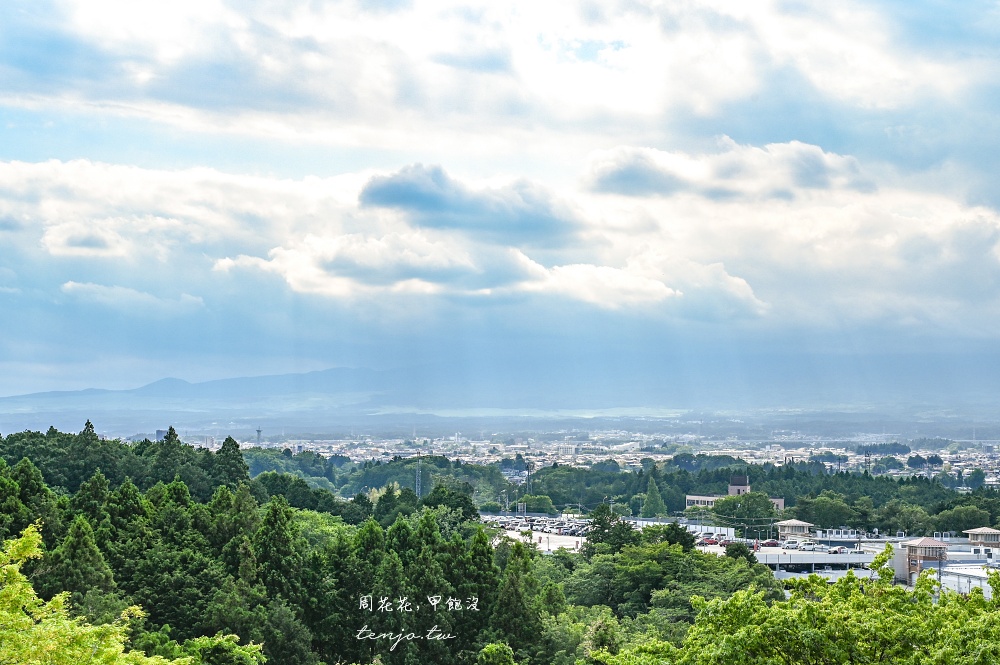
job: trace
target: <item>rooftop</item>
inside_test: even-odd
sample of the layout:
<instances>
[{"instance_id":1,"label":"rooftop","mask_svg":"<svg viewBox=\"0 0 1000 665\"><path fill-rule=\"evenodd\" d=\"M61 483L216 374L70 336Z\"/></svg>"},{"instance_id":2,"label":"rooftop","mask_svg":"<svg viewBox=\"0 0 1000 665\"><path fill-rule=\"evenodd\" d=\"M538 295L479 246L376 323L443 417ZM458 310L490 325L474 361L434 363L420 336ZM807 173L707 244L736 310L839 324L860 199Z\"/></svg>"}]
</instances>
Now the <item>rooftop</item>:
<instances>
[{"instance_id":1,"label":"rooftop","mask_svg":"<svg viewBox=\"0 0 1000 665\"><path fill-rule=\"evenodd\" d=\"M923 537L921 538L902 542L901 545L907 547L934 548L942 548L947 549L950 544L928 537Z\"/></svg>"},{"instance_id":2,"label":"rooftop","mask_svg":"<svg viewBox=\"0 0 1000 665\"><path fill-rule=\"evenodd\" d=\"M806 526L810 527L815 525L811 523L795 519L790 519L788 520L780 521L775 523L776 526Z\"/></svg>"}]
</instances>

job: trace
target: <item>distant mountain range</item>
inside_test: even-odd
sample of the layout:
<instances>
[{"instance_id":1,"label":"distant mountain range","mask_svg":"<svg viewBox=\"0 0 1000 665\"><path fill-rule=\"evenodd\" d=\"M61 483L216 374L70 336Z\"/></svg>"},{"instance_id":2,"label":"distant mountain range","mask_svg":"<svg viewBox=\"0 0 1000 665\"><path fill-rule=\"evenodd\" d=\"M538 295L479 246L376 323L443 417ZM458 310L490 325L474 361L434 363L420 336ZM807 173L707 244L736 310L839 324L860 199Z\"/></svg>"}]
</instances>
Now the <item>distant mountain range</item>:
<instances>
[{"instance_id":1,"label":"distant mountain range","mask_svg":"<svg viewBox=\"0 0 1000 665\"><path fill-rule=\"evenodd\" d=\"M638 371L634 368L590 367L583 363L560 372L534 375L527 372L478 372L472 369L422 366L388 370L343 367L303 373L221 379L197 383L169 377L131 390L94 389L48 392L0 398L0 432L47 429L50 425L64 431L79 431L89 418L100 431L116 436L153 432L169 425L200 433L251 433L258 425L271 432L351 432L355 427L405 432L417 427L447 431L458 424L471 428L528 426L530 421L545 422L545 426L608 423L639 423L693 413L751 413L842 420L838 413L873 427L885 427L887 422L955 422L972 418L982 423L1000 421L994 399L998 385L997 373L980 370L976 381L967 380L973 372L953 372L950 377L933 366L934 380L890 366L870 366L865 381L836 374L833 368L794 371L764 363L738 375L718 367L685 375Z\"/></svg>"}]
</instances>

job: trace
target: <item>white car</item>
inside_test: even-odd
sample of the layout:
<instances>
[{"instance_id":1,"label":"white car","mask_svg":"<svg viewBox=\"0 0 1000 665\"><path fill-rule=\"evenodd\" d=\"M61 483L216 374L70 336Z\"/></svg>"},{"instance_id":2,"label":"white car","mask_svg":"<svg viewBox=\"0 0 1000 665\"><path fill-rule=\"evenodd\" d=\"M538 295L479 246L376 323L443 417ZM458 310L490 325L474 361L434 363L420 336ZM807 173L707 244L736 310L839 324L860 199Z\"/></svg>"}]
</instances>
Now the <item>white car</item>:
<instances>
[{"instance_id":1,"label":"white car","mask_svg":"<svg viewBox=\"0 0 1000 665\"><path fill-rule=\"evenodd\" d=\"M821 548L822 546L815 542L809 541L805 541L807 542L800 543L798 547L799 551L815 551Z\"/></svg>"}]
</instances>

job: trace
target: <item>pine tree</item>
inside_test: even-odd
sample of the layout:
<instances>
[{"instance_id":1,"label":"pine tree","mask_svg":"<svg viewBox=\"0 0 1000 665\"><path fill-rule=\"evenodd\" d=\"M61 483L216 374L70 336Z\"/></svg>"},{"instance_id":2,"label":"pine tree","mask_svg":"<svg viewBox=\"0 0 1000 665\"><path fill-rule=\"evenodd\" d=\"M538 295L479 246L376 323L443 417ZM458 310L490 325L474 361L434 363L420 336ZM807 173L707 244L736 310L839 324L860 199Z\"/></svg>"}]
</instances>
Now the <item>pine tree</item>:
<instances>
[{"instance_id":1,"label":"pine tree","mask_svg":"<svg viewBox=\"0 0 1000 665\"><path fill-rule=\"evenodd\" d=\"M536 640L542 628L542 623L534 598L537 592L537 582L531 572L530 554L522 543L516 542L512 547L509 559L497 594L490 621L491 632L517 650L526 648Z\"/></svg>"},{"instance_id":2,"label":"pine tree","mask_svg":"<svg viewBox=\"0 0 1000 665\"><path fill-rule=\"evenodd\" d=\"M88 591L94 589L109 593L115 592L116 587L112 572L96 544L93 531L88 520L80 515L73 522L66 537L51 555L43 577L44 592L50 596L63 591L71 592L76 602Z\"/></svg>"},{"instance_id":3,"label":"pine tree","mask_svg":"<svg viewBox=\"0 0 1000 665\"><path fill-rule=\"evenodd\" d=\"M13 477L10 469L4 460L0 457L0 538L13 535L27 526L30 522L30 511L20 499L21 491L18 483Z\"/></svg>"},{"instance_id":4,"label":"pine tree","mask_svg":"<svg viewBox=\"0 0 1000 665\"><path fill-rule=\"evenodd\" d=\"M293 602L299 598L300 593L298 573L303 561L298 540L298 534L292 519L293 511L283 496L275 496L267 505L264 518L253 539L253 543L258 569L258 578L272 597L281 596Z\"/></svg>"},{"instance_id":5,"label":"pine tree","mask_svg":"<svg viewBox=\"0 0 1000 665\"><path fill-rule=\"evenodd\" d=\"M660 516L666 514L666 507L662 499L656 484L655 479L651 476L647 487L646 496L641 512L641 516L645 518L650 518Z\"/></svg>"},{"instance_id":6,"label":"pine tree","mask_svg":"<svg viewBox=\"0 0 1000 665\"><path fill-rule=\"evenodd\" d=\"M86 518L94 530L110 527L110 515L108 510L109 490L109 482L99 468L89 479L82 483L70 502L73 510Z\"/></svg>"},{"instance_id":7,"label":"pine tree","mask_svg":"<svg viewBox=\"0 0 1000 665\"><path fill-rule=\"evenodd\" d=\"M7 542L0 550L0 568L4 576L3 591L0 595L0 663L45 663L49 665L75 665L85 663L105 665L166 665L173 662L158 658L147 658L142 652L126 650L129 628L128 620L142 617L137 607L128 609L125 620L108 625L94 626L68 615L63 596L43 603L19 569L27 559L39 557L41 540L36 527L29 527L18 540ZM262 663L259 646L238 646L231 636L218 636L198 639L199 662L212 663L228 662L249 665ZM226 660L214 657L222 651L230 657Z\"/></svg>"},{"instance_id":8,"label":"pine tree","mask_svg":"<svg viewBox=\"0 0 1000 665\"><path fill-rule=\"evenodd\" d=\"M231 436L226 438L220 449L214 456L212 472L216 482L235 488L241 483L250 482L249 468L240 450L238 443Z\"/></svg>"}]
</instances>

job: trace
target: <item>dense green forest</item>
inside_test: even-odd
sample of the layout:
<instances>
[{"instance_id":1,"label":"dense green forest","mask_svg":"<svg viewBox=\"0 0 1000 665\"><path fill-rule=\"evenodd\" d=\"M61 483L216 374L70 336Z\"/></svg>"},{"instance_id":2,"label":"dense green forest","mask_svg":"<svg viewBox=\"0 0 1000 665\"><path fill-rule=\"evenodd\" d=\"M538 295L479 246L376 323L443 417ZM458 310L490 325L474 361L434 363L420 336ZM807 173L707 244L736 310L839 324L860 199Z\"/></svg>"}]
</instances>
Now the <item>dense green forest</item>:
<instances>
[{"instance_id":1,"label":"dense green forest","mask_svg":"<svg viewBox=\"0 0 1000 665\"><path fill-rule=\"evenodd\" d=\"M544 557L530 545L497 536L479 524L469 481L438 482L424 498L391 484L345 501L290 474L266 470L253 479L235 441L228 439L217 453L182 444L172 430L163 441L131 444L99 440L89 423L80 434L24 433L4 437L3 460L22 455L14 465L0 460L0 538L10 539L39 530L38 558L8 554L7 579L22 572L40 604L68 608L63 624L74 618L121 635L123 648L171 659L189 657L204 663L256 662L262 657L276 663L472 663L506 645L521 663L572 663L600 650L654 639L678 642L694 618L693 594L719 599L752 586L777 599L781 593L768 570L744 556L716 557L693 550L691 537L678 528L650 530L640 536L604 507L595 513L605 528L596 532L586 553ZM133 616L126 630L120 618Z\"/></svg>"},{"instance_id":2,"label":"dense green forest","mask_svg":"<svg viewBox=\"0 0 1000 665\"><path fill-rule=\"evenodd\" d=\"M928 577L912 592L893 588L886 573L836 583L798 583L787 601L781 587L745 546L731 546L724 557L701 553L686 530L671 524L634 531L619 513L666 508L675 492L723 490L733 470L749 473L756 489L793 495L796 514L823 518L885 520L888 514L921 510L928 520L996 521L1000 498L986 491L960 496L934 480L824 473L818 464L752 468L733 458L679 455L672 463L625 474L612 462L581 470L555 466L536 472L532 490L538 498L583 503L601 495L590 515L594 527L582 552L542 555L533 545L500 536L479 524L475 497L500 482L495 469L424 458L433 489L421 498L403 482L415 471L411 460L364 464L280 451L241 451L231 438L216 453L184 445L172 430L162 442L101 441L89 422L79 434L23 432L0 439L0 539L8 541L0 558L0 662L31 662L39 649L51 652L47 662L122 663L172 662L251 665L255 663L524 663L528 665L770 662L996 662L997 607L978 596L941 595ZM314 479L355 494L344 500Z\"/></svg>"}]
</instances>

